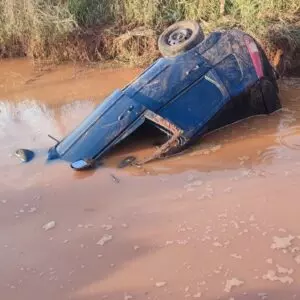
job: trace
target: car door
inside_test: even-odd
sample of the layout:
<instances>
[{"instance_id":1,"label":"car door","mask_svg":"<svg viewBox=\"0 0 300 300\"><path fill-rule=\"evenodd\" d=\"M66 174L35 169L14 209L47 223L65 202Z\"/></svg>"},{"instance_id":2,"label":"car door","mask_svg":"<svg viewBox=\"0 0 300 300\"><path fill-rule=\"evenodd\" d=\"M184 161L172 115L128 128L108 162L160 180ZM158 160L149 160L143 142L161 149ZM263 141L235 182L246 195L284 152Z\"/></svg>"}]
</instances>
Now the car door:
<instances>
[{"instance_id":1,"label":"car door","mask_svg":"<svg viewBox=\"0 0 300 300\"><path fill-rule=\"evenodd\" d=\"M71 133L60 143L57 145L56 150L61 158L67 161L73 162L82 159L91 159L98 155L100 152L104 152L114 141L118 137L135 122L141 119L140 117L145 109L143 105L126 96L125 94L120 91L116 91L102 104L101 104Z\"/></svg>"},{"instance_id":2,"label":"car door","mask_svg":"<svg viewBox=\"0 0 300 300\"><path fill-rule=\"evenodd\" d=\"M214 116L218 111L229 99L229 94L215 71L212 69L190 86L179 94L163 108L159 111L159 115L173 123L184 131L186 136L190 136L200 130L202 126L206 124L208 120Z\"/></svg>"}]
</instances>

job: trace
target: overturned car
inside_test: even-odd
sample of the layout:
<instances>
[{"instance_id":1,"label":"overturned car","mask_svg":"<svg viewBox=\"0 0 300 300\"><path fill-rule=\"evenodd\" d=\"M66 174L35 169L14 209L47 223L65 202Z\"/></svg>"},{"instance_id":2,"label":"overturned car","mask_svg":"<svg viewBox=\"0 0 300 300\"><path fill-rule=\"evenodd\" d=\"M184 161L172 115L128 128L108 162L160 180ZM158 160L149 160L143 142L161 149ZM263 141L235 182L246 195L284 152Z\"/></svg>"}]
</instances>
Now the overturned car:
<instances>
[{"instance_id":1,"label":"overturned car","mask_svg":"<svg viewBox=\"0 0 300 300\"><path fill-rule=\"evenodd\" d=\"M58 158L70 162L72 167L78 170L90 167L113 147L137 130L144 122L149 122L168 135L168 140L163 144L150 156L134 163L140 164L181 151L200 137L208 132L247 117L259 114L270 114L281 107L278 95L277 77L275 71L267 59L265 53L253 38L240 30L233 30L214 32L205 38L198 23L191 21L183 21L174 24L165 30L159 38L158 45L163 57L157 60L132 82L121 90L116 90L101 104L71 133L49 150L48 159Z\"/></svg>"}]
</instances>

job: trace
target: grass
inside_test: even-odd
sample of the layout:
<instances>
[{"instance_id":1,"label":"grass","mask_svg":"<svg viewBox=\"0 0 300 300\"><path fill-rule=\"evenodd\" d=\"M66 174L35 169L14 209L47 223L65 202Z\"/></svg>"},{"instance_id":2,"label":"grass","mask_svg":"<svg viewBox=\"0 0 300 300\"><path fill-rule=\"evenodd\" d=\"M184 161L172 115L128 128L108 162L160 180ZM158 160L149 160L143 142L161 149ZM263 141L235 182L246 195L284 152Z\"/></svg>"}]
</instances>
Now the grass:
<instances>
[{"instance_id":1,"label":"grass","mask_svg":"<svg viewBox=\"0 0 300 300\"><path fill-rule=\"evenodd\" d=\"M206 33L218 28L225 28L238 27L250 33L260 41L270 55L280 48L286 58L291 61L294 55L300 48L300 0L225 0L224 12L220 4L223 0L60 0L0 0L0 56L14 56L25 55L38 59L45 59L50 58L57 61L73 59L78 60L97 60L118 59L126 63L141 64L148 62L158 55L156 48L156 40L159 33L169 24L182 19L191 19L198 20Z\"/></svg>"},{"instance_id":2,"label":"grass","mask_svg":"<svg viewBox=\"0 0 300 300\"><path fill-rule=\"evenodd\" d=\"M77 27L76 21L67 7L62 5L55 1L25 0L0 0L0 53L4 56L27 55L34 57L46 57L50 55L50 50L55 44L59 40L64 38Z\"/></svg>"}]
</instances>

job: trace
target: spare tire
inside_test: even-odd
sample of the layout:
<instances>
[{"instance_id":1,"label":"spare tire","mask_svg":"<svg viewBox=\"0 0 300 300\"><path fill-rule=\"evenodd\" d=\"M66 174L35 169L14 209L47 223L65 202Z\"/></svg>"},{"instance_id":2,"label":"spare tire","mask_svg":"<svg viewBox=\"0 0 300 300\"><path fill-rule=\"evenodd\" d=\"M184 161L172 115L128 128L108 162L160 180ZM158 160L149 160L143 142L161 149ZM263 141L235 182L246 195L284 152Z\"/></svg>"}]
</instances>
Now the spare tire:
<instances>
[{"instance_id":1,"label":"spare tire","mask_svg":"<svg viewBox=\"0 0 300 300\"><path fill-rule=\"evenodd\" d=\"M158 46L161 53L164 57L173 57L183 53L193 48L198 44L204 40L204 34L198 22L192 21L182 21L174 24L167 28L160 36L158 40Z\"/></svg>"}]
</instances>

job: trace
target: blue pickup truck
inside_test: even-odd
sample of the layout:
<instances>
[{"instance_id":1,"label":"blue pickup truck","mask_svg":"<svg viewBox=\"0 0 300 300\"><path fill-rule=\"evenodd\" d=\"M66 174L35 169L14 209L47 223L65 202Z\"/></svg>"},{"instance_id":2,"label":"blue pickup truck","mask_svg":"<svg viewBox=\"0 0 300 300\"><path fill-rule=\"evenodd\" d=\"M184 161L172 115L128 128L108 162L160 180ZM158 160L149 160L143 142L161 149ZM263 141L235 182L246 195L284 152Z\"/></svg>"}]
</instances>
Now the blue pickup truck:
<instances>
[{"instance_id":1,"label":"blue pickup truck","mask_svg":"<svg viewBox=\"0 0 300 300\"><path fill-rule=\"evenodd\" d=\"M58 158L69 162L74 169L79 170L89 168L99 159L116 145L136 131L145 122L150 123L166 133L168 139L150 156L135 163L140 164L181 151L206 133L244 118L260 114L269 114L277 110L281 107L278 95L277 75L259 44L249 35L239 30L215 31L205 38L200 26L196 21L183 21L174 24L165 30L159 38L158 43L162 56L133 81L121 90L116 90L102 103L73 131L49 150L47 159L54 159Z\"/></svg>"}]
</instances>

